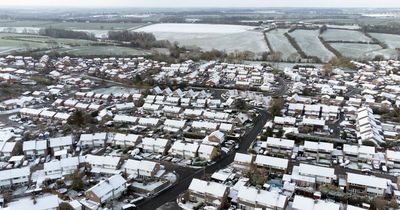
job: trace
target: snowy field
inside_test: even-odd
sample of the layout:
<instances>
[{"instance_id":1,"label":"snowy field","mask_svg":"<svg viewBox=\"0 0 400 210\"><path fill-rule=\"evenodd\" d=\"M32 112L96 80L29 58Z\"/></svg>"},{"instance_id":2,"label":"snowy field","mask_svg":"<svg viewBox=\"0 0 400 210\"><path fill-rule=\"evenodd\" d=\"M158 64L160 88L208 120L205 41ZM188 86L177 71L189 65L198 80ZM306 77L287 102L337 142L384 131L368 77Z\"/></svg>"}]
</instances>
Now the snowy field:
<instances>
[{"instance_id":1,"label":"snowy field","mask_svg":"<svg viewBox=\"0 0 400 210\"><path fill-rule=\"evenodd\" d=\"M271 46L275 52L281 52L282 54L282 58L285 59L289 58L292 55L297 54L297 53L296 49L292 46L284 35L287 31L287 29L276 29L278 30L273 30L268 32L267 35L267 37L271 45Z\"/></svg>"},{"instance_id":2,"label":"snowy field","mask_svg":"<svg viewBox=\"0 0 400 210\"><path fill-rule=\"evenodd\" d=\"M191 47L199 47L204 50L211 50L213 49L224 50L228 52L241 51L251 51L257 53L268 51L268 48L262 33L257 31L252 31L253 27L237 25L226 25L204 24L156 24L140 28L134 31L140 31L152 33L160 40L168 40L172 42L177 42L181 45Z\"/></svg>"},{"instance_id":3,"label":"snowy field","mask_svg":"<svg viewBox=\"0 0 400 210\"><path fill-rule=\"evenodd\" d=\"M367 58L368 54L370 57L374 51L380 50L382 49L379 45L373 44L363 44L345 43L331 43L331 46L338 50L342 55L346 57L358 59L363 58Z\"/></svg>"},{"instance_id":4,"label":"snowy field","mask_svg":"<svg viewBox=\"0 0 400 210\"><path fill-rule=\"evenodd\" d=\"M387 44L389 48L394 49L399 48L400 46L400 35L389 34L377 33L370 33L370 35L379 40Z\"/></svg>"},{"instance_id":5,"label":"snowy field","mask_svg":"<svg viewBox=\"0 0 400 210\"><path fill-rule=\"evenodd\" d=\"M324 46L321 42L318 37L319 35L319 31L317 30L296 30L290 34L292 35L290 36L294 37L297 42L304 52L309 56L314 56L318 57L324 62L329 62L334 56L334 54L324 47Z\"/></svg>"},{"instance_id":6,"label":"snowy field","mask_svg":"<svg viewBox=\"0 0 400 210\"><path fill-rule=\"evenodd\" d=\"M362 42L371 42L372 40L368 37L366 36L362 33L358 31L344 30L332 29L328 29L322 34L323 38L327 41L343 41Z\"/></svg>"},{"instance_id":7,"label":"snowy field","mask_svg":"<svg viewBox=\"0 0 400 210\"><path fill-rule=\"evenodd\" d=\"M362 28L358 25L336 25L328 24L327 27L330 28L344 29L348 29L355 30Z\"/></svg>"}]
</instances>

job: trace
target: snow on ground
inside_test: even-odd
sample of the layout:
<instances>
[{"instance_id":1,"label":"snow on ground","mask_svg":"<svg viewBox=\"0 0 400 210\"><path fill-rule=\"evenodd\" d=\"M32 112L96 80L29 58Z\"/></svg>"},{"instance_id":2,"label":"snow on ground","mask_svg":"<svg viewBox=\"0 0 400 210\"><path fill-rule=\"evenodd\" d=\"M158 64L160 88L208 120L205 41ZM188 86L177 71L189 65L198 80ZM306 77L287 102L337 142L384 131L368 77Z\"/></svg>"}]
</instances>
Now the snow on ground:
<instances>
[{"instance_id":1,"label":"snow on ground","mask_svg":"<svg viewBox=\"0 0 400 210\"><path fill-rule=\"evenodd\" d=\"M148 32L164 32L187 33L201 33L222 34L226 34L239 33L251 30L254 28L249 26L235 25L210 24L180 24L170 23L166 23L164 24L155 24L138 29L139 31Z\"/></svg>"},{"instance_id":2,"label":"snow on ground","mask_svg":"<svg viewBox=\"0 0 400 210\"><path fill-rule=\"evenodd\" d=\"M348 41L359 42L357 41L366 42L371 42L372 40L359 31L346 30L334 29L328 29L322 34L323 38L327 41Z\"/></svg>"},{"instance_id":3,"label":"snow on ground","mask_svg":"<svg viewBox=\"0 0 400 210\"><path fill-rule=\"evenodd\" d=\"M370 35L379 40L387 44L389 48L394 49L399 48L400 46L400 35L389 34L377 33L370 33Z\"/></svg>"},{"instance_id":4,"label":"snow on ground","mask_svg":"<svg viewBox=\"0 0 400 210\"><path fill-rule=\"evenodd\" d=\"M284 35L285 32L287 32L287 29L276 29L278 30L273 30L268 32L267 35L267 37L269 41L271 46L275 52L281 52L282 54L282 58L285 59L289 58L292 54L297 54L297 53L296 49L292 46Z\"/></svg>"},{"instance_id":5,"label":"snow on ground","mask_svg":"<svg viewBox=\"0 0 400 210\"><path fill-rule=\"evenodd\" d=\"M199 47L204 50L208 51L213 49L222 50L229 52L240 51L250 51L257 53L268 51L268 48L263 36L262 32L252 31L253 27L237 25L225 25L203 24L156 24L137 29L136 31L142 31L152 33L155 35L158 40L168 40L172 42L177 42L181 45L189 47Z\"/></svg>"},{"instance_id":6,"label":"snow on ground","mask_svg":"<svg viewBox=\"0 0 400 210\"><path fill-rule=\"evenodd\" d=\"M316 56L320 58L323 62L329 62L334 56L334 54L324 47L324 46L321 42L318 37L319 35L319 31L317 30L296 30L290 34L292 35L290 36L294 37L297 42L304 52L309 56Z\"/></svg>"},{"instance_id":7,"label":"snow on ground","mask_svg":"<svg viewBox=\"0 0 400 210\"><path fill-rule=\"evenodd\" d=\"M331 43L332 48L333 47L337 50L344 56L351 58L359 59L360 58L366 58L368 54L373 52L374 51L380 50L382 49L379 45L375 44L365 44L345 43Z\"/></svg>"}]
</instances>

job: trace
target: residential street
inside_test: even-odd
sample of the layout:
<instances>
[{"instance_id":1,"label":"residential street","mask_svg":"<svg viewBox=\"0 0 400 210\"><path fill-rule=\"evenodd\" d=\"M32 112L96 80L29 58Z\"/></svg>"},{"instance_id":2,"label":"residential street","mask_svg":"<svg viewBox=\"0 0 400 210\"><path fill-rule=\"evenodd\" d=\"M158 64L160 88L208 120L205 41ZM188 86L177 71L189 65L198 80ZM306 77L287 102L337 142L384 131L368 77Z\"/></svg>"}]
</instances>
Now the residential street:
<instances>
[{"instance_id":1,"label":"residential street","mask_svg":"<svg viewBox=\"0 0 400 210\"><path fill-rule=\"evenodd\" d=\"M187 171L176 171L180 176L177 184L167 190L152 198L146 200L138 205L138 209L149 210L153 210L158 208L165 204L170 202L174 202L178 196L186 190L189 186L193 178L202 178L204 174L211 174L225 167L233 162L236 152L232 152L222 158L212 165L205 168L200 169L188 174ZM260 114L254 121L254 127L246 132L246 133L242 138L239 148L237 152L243 153L247 153L248 148L262 130L264 126L267 121L267 110L258 110ZM188 172L192 169L187 168Z\"/></svg>"}]
</instances>

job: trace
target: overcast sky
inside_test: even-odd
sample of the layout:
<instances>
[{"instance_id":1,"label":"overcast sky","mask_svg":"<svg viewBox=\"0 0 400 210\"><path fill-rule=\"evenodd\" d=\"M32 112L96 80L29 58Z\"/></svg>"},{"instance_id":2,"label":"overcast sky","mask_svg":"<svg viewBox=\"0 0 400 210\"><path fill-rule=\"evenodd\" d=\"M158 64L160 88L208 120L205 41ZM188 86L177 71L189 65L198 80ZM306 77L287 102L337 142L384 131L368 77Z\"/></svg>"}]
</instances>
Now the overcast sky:
<instances>
[{"instance_id":1,"label":"overcast sky","mask_svg":"<svg viewBox=\"0 0 400 210\"><path fill-rule=\"evenodd\" d=\"M159 7L157 8L166 7L388 7L386 8L400 7L400 0L0 0L0 6L47 6L58 7L56 6L65 7Z\"/></svg>"}]
</instances>

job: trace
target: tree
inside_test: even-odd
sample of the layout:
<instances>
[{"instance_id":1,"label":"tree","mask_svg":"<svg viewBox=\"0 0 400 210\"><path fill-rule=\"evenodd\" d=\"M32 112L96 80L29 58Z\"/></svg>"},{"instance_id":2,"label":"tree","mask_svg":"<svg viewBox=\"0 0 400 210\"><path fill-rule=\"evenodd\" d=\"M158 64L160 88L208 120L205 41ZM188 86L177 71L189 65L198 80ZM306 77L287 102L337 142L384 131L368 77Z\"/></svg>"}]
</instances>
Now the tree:
<instances>
[{"instance_id":1,"label":"tree","mask_svg":"<svg viewBox=\"0 0 400 210\"><path fill-rule=\"evenodd\" d=\"M77 171L76 169L72 175L71 173L71 177L72 183L71 188L76 191L80 191L84 189L84 183L82 177L83 179L83 175L77 168Z\"/></svg>"},{"instance_id":2,"label":"tree","mask_svg":"<svg viewBox=\"0 0 400 210\"><path fill-rule=\"evenodd\" d=\"M283 109L284 105L284 99L281 97L277 98L274 98L271 103L271 106L270 106L268 111L272 118L274 118L276 116L281 116L281 110Z\"/></svg>"},{"instance_id":3,"label":"tree","mask_svg":"<svg viewBox=\"0 0 400 210\"><path fill-rule=\"evenodd\" d=\"M344 131L341 135L341 139L346 140L348 137L347 133L345 132Z\"/></svg>"},{"instance_id":4,"label":"tree","mask_svg":"<svg viewBox=\"0 0 400 210\"><path fill-rule=\"evenodd\" d=\"M283 136L284 132L284 131L281 127L276 134L277 139L278 138L281 138Z\"/></svg>"},{"instance_id":5,"label":"tree","mask_svg":"<svg viewBox=\"0 0 400 210\"><path fill-rule=\"evenodd\" d=\"M238 99L237 101L236 99L235 105L236 109L241 110L248 110L247 102L243 99Z\"/></svg>"},{"instance_id":6,"label":"tree","mask_svg":"<svg viewBox=\"0 0 400 210\"><path fill-rule=\"evenodd\" d=\"M332 69L332 64L325 64L323 67L323 75L328 76L330 76L332 73L333 67Z\"/></svg>"}]
</instances>

